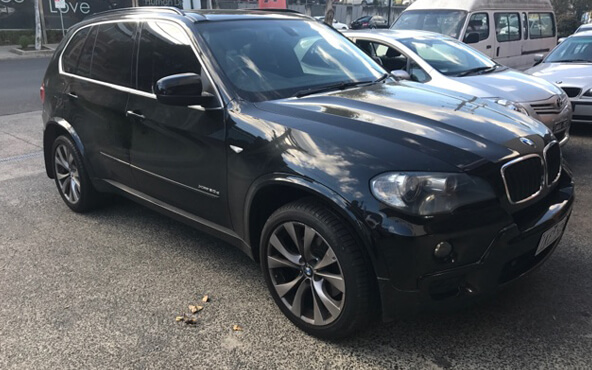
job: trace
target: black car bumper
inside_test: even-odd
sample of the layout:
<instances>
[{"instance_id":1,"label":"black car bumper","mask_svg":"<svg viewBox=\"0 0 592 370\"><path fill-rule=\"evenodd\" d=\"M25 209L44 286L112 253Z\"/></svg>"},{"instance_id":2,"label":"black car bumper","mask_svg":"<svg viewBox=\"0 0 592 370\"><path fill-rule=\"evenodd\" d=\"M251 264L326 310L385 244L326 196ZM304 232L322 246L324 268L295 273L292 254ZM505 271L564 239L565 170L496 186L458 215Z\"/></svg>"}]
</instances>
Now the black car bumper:
<instances>
[{"instance_id":1,"label":"black car bumper","mask_svg":"<svg viewBox=\"0 0 592 370\"><path fill-rule=\"evenodd\" d=\"M536 205L536 210L530 214L524 212L511 224L500 229L479 259L475 262L431 272L415 277L416 289L409 290L398 287L395 280L379 279L379 286L382 302L383 319L388 322L400 314L428 310L457 308L473 303L494 293L502 286L528 273L538 267L552 254L559 243L572 210L574 199L574 185L569 173L564 170L559 186ZM543 250L536 253L544 233L556 227L559 237Z\"/></svg>"}]
</instances>

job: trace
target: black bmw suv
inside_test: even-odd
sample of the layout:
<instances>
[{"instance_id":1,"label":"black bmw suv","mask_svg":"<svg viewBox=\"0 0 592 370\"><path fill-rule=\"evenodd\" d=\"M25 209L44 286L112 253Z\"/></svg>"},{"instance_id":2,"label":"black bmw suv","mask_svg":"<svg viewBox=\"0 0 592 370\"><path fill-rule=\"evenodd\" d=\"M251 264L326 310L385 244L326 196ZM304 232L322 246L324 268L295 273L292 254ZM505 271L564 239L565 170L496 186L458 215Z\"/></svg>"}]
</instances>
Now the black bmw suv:
<instances>
[{"instance_id":1,"label":"black bmw suv","mask_svg":"<svg viewBox=\"0 0 592 370\"><path fill-rule=\"evenodd\" d=\"M545 126L525 116L475 98L395 80L362 51L336 31L303 15L249 11L213 11L185 12L171 8L138 8L106 12L93 16L72 28L53 56L42 84L45 165L49 177L54 179L61 197L74 212L86 212L101 202L103 192L118 193L234 244L260 264L271 295L284 314L301 329L324 338L347 336L379 315L390 321L400 312L466 304L529 272L546 260L557 246L571 212L574 196L572 176L562 159L559 144Z\"/></svg>"}]
</instances>

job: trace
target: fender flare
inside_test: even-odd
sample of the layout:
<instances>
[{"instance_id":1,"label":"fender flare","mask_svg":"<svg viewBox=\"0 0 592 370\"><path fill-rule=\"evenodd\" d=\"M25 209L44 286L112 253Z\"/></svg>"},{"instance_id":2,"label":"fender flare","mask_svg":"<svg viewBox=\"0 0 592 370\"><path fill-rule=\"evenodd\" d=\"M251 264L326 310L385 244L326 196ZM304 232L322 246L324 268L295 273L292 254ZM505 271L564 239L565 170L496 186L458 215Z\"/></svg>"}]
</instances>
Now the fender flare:
<instances>
[{"instance_id":1,"label":"fender flare","mask_svg":"<svg viewBox=\"0 0 592 370\"><path fill-rule=\"evenodd\" d=\"M44 130L43 138L44 150L44 158L46 170L48 177L53 178L53 173L50 166L51 146L53 144L48 142L48 136L49 128L54 127L58 127L68 132L74 143L82 155L83 159L85 159L85 151L84 146L80 137L71 124L66 120L62 118L58 117L51 117L45 125ZM88 168L88 164L86 167Z\"/></svg>"},{"instance_id":2,"label":"fender flare","mask_svg":"<svg viewBox=\"0 0 592 370\"><path fill-rule=\"evenodd\" d=\"M354 235L367 253L375 275L377 279L387 278L388 272L384 259L379 256L372 240L371 232L360 217L353 212L351 204L339 194L326 186L309 178L293 174L279 173L273 173L259 178L252 183L246 195L246 199L243 216L245 221L245 241L251 241L250 228L250 211L254 200L258 192L267 187L276 185L289 186L305 191L324 200L337 214L343 218L354 233ZM251 245L252 254L255 255L257 246Z\"/></svg>"}]
</instances>

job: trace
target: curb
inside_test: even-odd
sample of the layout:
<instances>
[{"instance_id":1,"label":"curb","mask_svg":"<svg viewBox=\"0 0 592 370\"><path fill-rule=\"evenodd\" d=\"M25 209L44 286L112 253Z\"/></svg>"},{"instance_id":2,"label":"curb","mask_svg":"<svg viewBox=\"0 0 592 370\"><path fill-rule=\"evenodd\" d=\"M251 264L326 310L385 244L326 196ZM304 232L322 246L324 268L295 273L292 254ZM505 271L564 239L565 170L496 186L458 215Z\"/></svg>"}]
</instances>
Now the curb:
<instances>
[{"instance_id":1,"label":"curb","mask_svg":"<svg viewBox=\"0 0 592 370\"><path fill-rule=\"evenodd\" d=\"M50 47L44 46L44 50L22 50L18 48L14 47L0 47L0 60L6 60L23 59L36 58L51 57L55 51L55 47Z\"/></svg>"},{"instance_id":2,"label":"curb","mask_svg":"<svg viewBox=\"0 0 592 370\"><path fill-rule=\"evenodd\" d=\"M51 48L49 48L45 50L22 50L17 48L13 48L9 50L10 52L21 56L30 57L39 57L52 56L55 50Z\"/></svg>"}]
</instances>

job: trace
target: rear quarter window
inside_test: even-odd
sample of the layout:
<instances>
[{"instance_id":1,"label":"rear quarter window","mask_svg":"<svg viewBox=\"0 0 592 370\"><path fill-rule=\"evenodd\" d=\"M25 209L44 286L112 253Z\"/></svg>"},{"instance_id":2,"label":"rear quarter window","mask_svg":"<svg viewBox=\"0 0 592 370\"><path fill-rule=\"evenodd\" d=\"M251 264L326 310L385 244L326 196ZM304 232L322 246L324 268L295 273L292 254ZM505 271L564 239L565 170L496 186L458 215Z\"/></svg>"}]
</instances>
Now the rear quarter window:
<instances>
[{"instance_id":1,"label":"rear quarter window","mask_svg":"<svg viewBox=\"0 0 592 370\"><path fill-rule=\"evenodd\" d=\"M555 24L554 19L552 13L529 13L528 18L530 38L533 39L541 38L554 37L556 33L555 30Z\"/></svg>"},{"instance_id":2,"label":"rear quarter window","mask_svg":"<svg viewBox=\"0 0 592 370\"><path fill-rule=\"evenodd\" d=\"M79 61L86 40L90 30L89 26L76 32L70 41L62 56L62 67L64 72L76 74Z\"/></svg>"}]
</instances>

